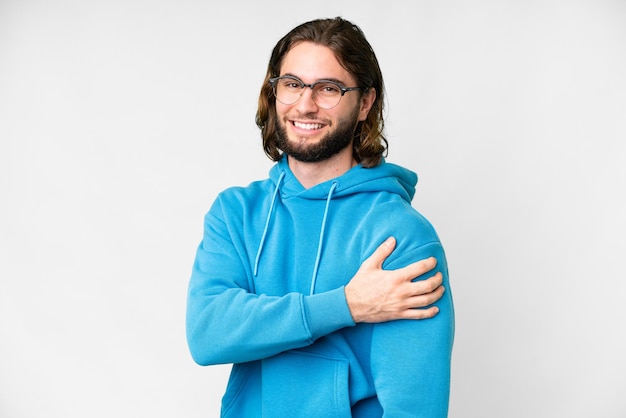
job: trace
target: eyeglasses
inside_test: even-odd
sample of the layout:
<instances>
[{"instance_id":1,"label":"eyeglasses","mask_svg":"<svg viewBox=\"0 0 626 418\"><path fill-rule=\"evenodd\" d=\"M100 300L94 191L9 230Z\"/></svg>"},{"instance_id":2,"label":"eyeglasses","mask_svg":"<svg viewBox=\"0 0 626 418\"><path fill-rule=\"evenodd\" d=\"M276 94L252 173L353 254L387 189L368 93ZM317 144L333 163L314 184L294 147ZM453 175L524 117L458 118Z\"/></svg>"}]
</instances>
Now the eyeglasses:
<instances>
[{"instance_id":1,"label":"eyeglasses","mask_svg":"<svg viewBox=\"0 0 626 418\"><path fill-rule=\"evenodd\" d=\"M318 107L325 109L331 109L338 105L344 94L351 91L363 89L360 87L344 87L333 81L329 80L319 80L311 84L307 84L298 78L294 76L285 75L285 76L270 78L269 82L273 89L274 94L277 100L283 104L287 105L291 105L297 102L303 94L305 86L312 89L312 99Z\"/></svg>"}]
</instances>

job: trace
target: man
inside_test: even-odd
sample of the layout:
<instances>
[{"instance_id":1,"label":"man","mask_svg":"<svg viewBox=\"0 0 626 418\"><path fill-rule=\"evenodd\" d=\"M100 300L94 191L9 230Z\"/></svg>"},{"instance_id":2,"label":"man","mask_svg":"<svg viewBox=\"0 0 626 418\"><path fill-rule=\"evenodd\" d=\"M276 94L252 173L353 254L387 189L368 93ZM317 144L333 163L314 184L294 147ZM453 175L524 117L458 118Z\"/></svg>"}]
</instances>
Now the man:
<instances>
[{"instance_id":1,"label":"man","mask_svg":"<svg viewBox=\"0 0 626 418\"><path fill-rule=\"evenodd\" d=\"M186 334L194 361L202 365L234 363L222 406L222 417L447 417L454 320L451 298L443 249L432 226L410 206L417 178L414 173L383 160L387 142L383 135L383 81L375 54L358 26L338 18L310 21L293 29L275 45L260 96L257 117L266 154L276 162L268 179L222 192L205 217L204 236L198 249L189 286Z\"/></svg>"}]
</instances>

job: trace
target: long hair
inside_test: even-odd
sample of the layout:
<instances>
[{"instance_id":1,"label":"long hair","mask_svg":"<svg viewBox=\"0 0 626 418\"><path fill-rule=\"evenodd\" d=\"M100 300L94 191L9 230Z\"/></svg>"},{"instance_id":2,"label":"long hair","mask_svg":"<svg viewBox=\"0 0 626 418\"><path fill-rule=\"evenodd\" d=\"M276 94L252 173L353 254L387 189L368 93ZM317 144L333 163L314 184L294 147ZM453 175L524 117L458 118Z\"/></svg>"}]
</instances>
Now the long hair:
<instances>
[{"instance_id":1,"label":"long hair","mask_svg":"<svg viewBox=\"0 0 626 418\"><path fill-rule=\"evenodd\" d=\"M301 42L308 41L331 48L341 65L356 79L357 85L365 91L373 87L376 92L376 98L365 120L358 123L353 140L353 158L364 167L372 167L378 165L387 151L388 143L383 133L384 129L383 109L384 105L384 85L381 71L375 53L359 27L344 19L338 17L333 19L319 19L304 23L294 28L277 43L273 50L268 64L267 73L260 92L256 117L256 124L261 130L264 150L268 157L274 161L279 161L282 155L276 144L276 100L269 82L270 78L279 76L282 60L292 47Z\"/></svg>"}]
</instances>

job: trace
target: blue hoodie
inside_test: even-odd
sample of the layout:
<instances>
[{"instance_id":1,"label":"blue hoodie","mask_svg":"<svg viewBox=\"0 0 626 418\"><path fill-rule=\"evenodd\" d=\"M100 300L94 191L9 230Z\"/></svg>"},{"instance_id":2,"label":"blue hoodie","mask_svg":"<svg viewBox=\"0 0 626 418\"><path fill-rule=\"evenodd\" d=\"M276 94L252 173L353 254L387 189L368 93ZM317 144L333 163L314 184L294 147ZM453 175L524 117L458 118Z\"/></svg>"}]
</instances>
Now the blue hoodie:
<instances>
[{"instance_id":1,"label":"blue hoodie","mask_svg":"<svg viewBox=\"0 0 626 418\"><path fill-rule=\"evenodd\" d=\"M450 368L454 329L454 314L444 252L435 230L411 205L417 179L415 173L385 161L374 169L356 166L340 177L307 189L302 186L288 167L287 158L283 158L270 170L270 178L244 187L230 188L220 194L205 217L203 239L198 248L189 285L187 313L187 337L192 357L200 365L234 363L222 405L221 416L242 418L351 417L447 417L450 382ZM354 323L345 298L344 287L355 274L360 266L389 235L397 238L396 248L383 265L385 269L396 269L418 260L433 256L438 260L437 270L443 274L446 291L437 305L441 310L434 318L423 320L401 320L376 324Z\"/></svg>"}]
</instances>

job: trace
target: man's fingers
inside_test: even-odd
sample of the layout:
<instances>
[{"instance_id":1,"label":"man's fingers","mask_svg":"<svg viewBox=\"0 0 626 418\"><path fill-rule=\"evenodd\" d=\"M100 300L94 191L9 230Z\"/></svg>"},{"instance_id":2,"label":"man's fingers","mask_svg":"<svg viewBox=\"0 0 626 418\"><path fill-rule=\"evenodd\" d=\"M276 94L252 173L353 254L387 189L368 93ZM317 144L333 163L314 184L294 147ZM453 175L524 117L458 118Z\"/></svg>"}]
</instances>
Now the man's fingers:
<instances>
[{"instance_id":1,"label":"man's fingers","mask_svg":"<svg viewBox=\"0 0 626 418\"><path fill-rule=\"evenodd\" d=\"M424 280L416 281L412 283L415 289L415 294L422 294L429 293L433 291L441 286L443 282L443 276L441 272L438 272L429 278Z\"/></svg>"},{"instance_id":2,"label":"man's fingers","mask_svg":"<svg viewBox=\"0 0 626 418\"><path fill-rule=\"evenodd\" d=\"M404 311L403 319L426 319L434 317L439 311L439 307L434 306L426 309L411 309Z\"/></svg>"},{"instance_id":3,"label":"man's fingers","mask_svg":"<svg viewBox=\"0 0 626 418\"><path fill-rule=\"evenodd\" d=\"M445 289L443 286L439 285L434 289L425 293L421 289L416 290L415 295L410 298L408 302L410 308L419 308L423 307L428 306L436 302L444 295Z\"/></svg>"},{"instance_id":4,"label":"man's fingers","mask_svg":"<svg viewBox=\"0 0 626 418\"><path fill-rule=\"evenodd\" d=\"M382 243L366 261L368 263L370 263L380 268L385 260L393 251L396 245L396 241L394 237L390 237Z\"/></svg>"},{"instance_id":5,"label":"man's fingers","mask_svg":"<svg viewBox=\"0 0 626 418\"><path fill-rule=\"evenodd\" d=\"M432 270L436 267L437 263L437 259L434 257L430 257L408 265L395 271L400 274L408 280L412 280Z\"/></svg>"}]
</instances>

